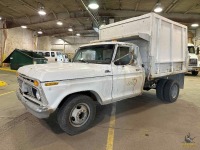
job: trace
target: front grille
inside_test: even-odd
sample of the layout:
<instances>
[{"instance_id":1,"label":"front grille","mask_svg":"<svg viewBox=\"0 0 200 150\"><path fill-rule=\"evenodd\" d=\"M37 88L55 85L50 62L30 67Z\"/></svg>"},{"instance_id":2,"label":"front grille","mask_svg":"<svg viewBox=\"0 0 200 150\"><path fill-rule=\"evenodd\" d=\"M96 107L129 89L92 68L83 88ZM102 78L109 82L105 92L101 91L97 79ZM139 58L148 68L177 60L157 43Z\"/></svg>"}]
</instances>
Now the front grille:
<instances>
[{"instance_id":1,"label":"front grille","mask_svg":"<svg viewBox=\"0 0 200 150\"><path fill-rule=\"evenodd\" d=\"M31 81L33 80L26 78L24 78L20 76L20 78L18 78L18 81L21 93L22 93L31 97L35 99L37 99L36 96L37 89L33 86Z\"/></svg>"},{"instance_id":2,"label":"front grille","mask_svg":"<svg viewBox=\"0 0 200 150\"><path fill-rule=\"evenodd\" d=\"M22 80L18 78L19 87L22 88L22 85L23 81Z\"/></svg>"},{"instance_id":3,"label":"front grille","mask_svg":"<svg viewBox=\"0 0 200 150\"><path fill-rule=\"evenodd\" d=\"M197 66L197 61L198 63L197 59L190 59L189 62L189 66Z\"/></svg>"}]
</instances>

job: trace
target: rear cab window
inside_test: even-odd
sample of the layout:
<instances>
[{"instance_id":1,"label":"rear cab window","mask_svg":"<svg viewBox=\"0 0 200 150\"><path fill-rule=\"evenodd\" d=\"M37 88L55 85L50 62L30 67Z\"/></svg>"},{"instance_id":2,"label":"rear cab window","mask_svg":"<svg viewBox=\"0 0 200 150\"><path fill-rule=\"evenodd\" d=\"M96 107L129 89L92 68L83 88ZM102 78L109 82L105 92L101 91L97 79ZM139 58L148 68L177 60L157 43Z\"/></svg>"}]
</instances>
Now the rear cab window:
<instances>
[{"instance_id":1,"label":"rear cab window","mask_svg":"<svg viewBox=\"0 0 200 150\"><path fill-rule=\"evenodd\" d=\"M55 52L51 52L51 57L55 57Z\"/></svg>"}]
</instances>

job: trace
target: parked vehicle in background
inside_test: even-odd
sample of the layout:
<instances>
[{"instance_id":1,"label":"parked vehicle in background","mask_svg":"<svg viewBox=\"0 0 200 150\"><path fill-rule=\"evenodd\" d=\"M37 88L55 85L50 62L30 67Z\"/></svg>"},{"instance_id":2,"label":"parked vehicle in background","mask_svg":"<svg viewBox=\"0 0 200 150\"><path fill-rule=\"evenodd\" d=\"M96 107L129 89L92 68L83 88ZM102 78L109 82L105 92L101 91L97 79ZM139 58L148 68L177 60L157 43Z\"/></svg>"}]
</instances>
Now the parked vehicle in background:
<instances>
[{"instance_id":1,"label":"parked vehicle in background","mask_svg":"<svg viewBox=\"0 0 200 150\"><path fill-rule=\"evenodd\" d=\"M199 64L198 59L199 48L198 47L196 51L195 48L194 44L190 43L188 43L189 60L188 72L189 72L193 73L191 74L195 76L198 75L200 68Z\"/></svg>"},{"instance_id":2,"label":"parked vehicle in background","mask_svg":"<svg viewBox=\"0 0 200 150\"><path fill-rule=\"evenodd\" d=\"M153 13L132 18L101 27L99 31L99 41L89 44L81 46L76 53L72 63L60 63L41 65L33 65L22 67L18 70L18 75L19 89L17 93L18 99L22 102L29 112L39 118L48 118L50 114L56 111L57 115L58 123L65 132L71 135L77 134L86 130L90 127L95 117L96 111L96 103L103 105L123 100L129 98L138 96L142 94L144 90L148 90L152 89L156 90L156 94L159 99L169 103L175 102L179 95L179 89L184 87L184 75L187 70L188 59L187 42L187 27L183 25Z\"/></svg>"},{"instance_id":3,"label":"parked vehicle in background","mask_svg":"<svg viewBox=\"0 0 200 150\"><path fill-rule=\"evenodd\" d=\"M42 51L36 51L36 53L43 56L48 59L48 63L57 62L69 62L67 55L62 52L58 51L44 51L40 50Z\"/></svg>"}]
</instances>

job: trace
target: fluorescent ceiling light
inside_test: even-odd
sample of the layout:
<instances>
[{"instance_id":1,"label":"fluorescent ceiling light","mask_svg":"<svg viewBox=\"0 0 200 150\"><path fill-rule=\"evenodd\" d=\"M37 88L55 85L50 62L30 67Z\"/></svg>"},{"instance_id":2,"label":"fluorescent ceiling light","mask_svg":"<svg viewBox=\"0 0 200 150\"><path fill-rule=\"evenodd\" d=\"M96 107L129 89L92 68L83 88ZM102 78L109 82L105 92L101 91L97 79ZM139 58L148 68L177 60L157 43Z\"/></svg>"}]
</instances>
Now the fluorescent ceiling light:
<instances>
[{"instance_id":1,"label":"fluorescent ceiling light","mask_svg":"<svg viewBox=\"0 0 200 150\"><path fill-rule=\"evenodd\" d=\"M43 16L47 14L46 13L44 9L44 7L40 7L39 12L38 10L38 14Z\"/></svg>"},{"instance_id":2,"label":"fluorescent ceiling light","mask_svg":"<svg viewBox=\"0 0 200 150\"><path fill-rule=\"evenodd\" d=\"M36 32L39 34L43 34L43 32L41 31Z\"/></svg>"},{"instance_id":3,"label":"fluorescent ceiling light","mask_svg":"<svg viewBox=\"0 0 200 150\"><path fill-rule=\"evenodd\" d=\"M2 20L2 17L0 17L0 20Z\"/></svg>"},{"instance_id":4,"label":"fluorescent ceiling light","mask_svg":"<svg viewBox=\"0 0 200 150\"><path fill-rule=\"evenodd\" d=\"M74 30L72 28L68 28L68 31L72 32Z\"/></svg>"},{"instance_id":5,"label":"fluorescent ceiling light","mask_svg":"<svg viewBox=\"0 0 200 150\"><path fill-rule=\"evenodd\" d=\"M80 36L80 33L77 33L76 36Z\"/></svg>"},{"instance_id":6,"label":"fluorescent ceiling light","mask_svg":"<svg viewBox=\"0 0 200 150\"><path fill-rule=\"evenodd\" d=\"M26 29L27 27L28 26L22 25L21 28Z\"/></svg>"},{"instance_id":7,"label":"fluorescent ceiling light","mask_svg":"<svg viewBox=\"0 0 200 150\"><path fill-rule=\"evenodd\" d=\"M195 23L190 26L194 27L198 27L200 25L196 23Z\"/></svg>"},{"instance_id":8,"label":"fluorescent ceiling light","mask_svg":"<svg viewBox=\"0 0 200 150\"><path fill-rule=\"evenodd\" d=\"M57 21L57 25L61 25L60 26L64 24L60 21Z\"/></svg>"},{"instance_id":9,"label":"fluorescent ceiling light","mask_svg":"<svg viewBox=\"0 0 200 150\"><path fill-rule=\"evenodd\" d=\"M87 6L91 9L98 9L99 7L100 6L96 3L91 3Z\"/></svg>"},{"instance_id":10,"label":"fluorescent ceiling light","mask_svg":"<svg viewBox=\"0 0 200 150\"><path fill-rule=\"evenodd\" d=\"M159 13L163 11L163 9L161 5L161 3L157 3L154 9L154 12Z\"/></svg>"}]
</instances>

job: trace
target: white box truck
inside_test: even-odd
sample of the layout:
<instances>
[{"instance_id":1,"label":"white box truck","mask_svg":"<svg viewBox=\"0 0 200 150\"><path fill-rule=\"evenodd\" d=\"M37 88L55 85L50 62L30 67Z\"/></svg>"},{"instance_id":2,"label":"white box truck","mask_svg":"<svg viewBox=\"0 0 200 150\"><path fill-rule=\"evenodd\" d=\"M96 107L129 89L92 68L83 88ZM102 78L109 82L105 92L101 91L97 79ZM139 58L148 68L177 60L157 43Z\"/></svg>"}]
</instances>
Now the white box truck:
<instances>
[{"instance_id":1,"label":"white box truck","mask_svg":"<svg viewBox=\"0 0 200 150\"><path fill-rule=\"evenodd\" d=\"M77 134L88 129L94 120L96 111L96 103L103 105L126 99L131 97L135 97L142 94L144 90L155 89L158 98L166 102L175 102L179 94L179 89L184 87L184 74L187 70L188 59L187 44L187 27L158 15L153 13L150 13L145 15L106 25L100 28L100 32L99 41L89 44L81 46L76 53L72 63L62 64L46 64L25 66L18 69L18 75L19 89L17 92L18 99L22 102L29 112L39 118L48 118L50 114L57 110L57 117L60 127L67 133L71 135Z\"/></svg>"}]
</instances>

